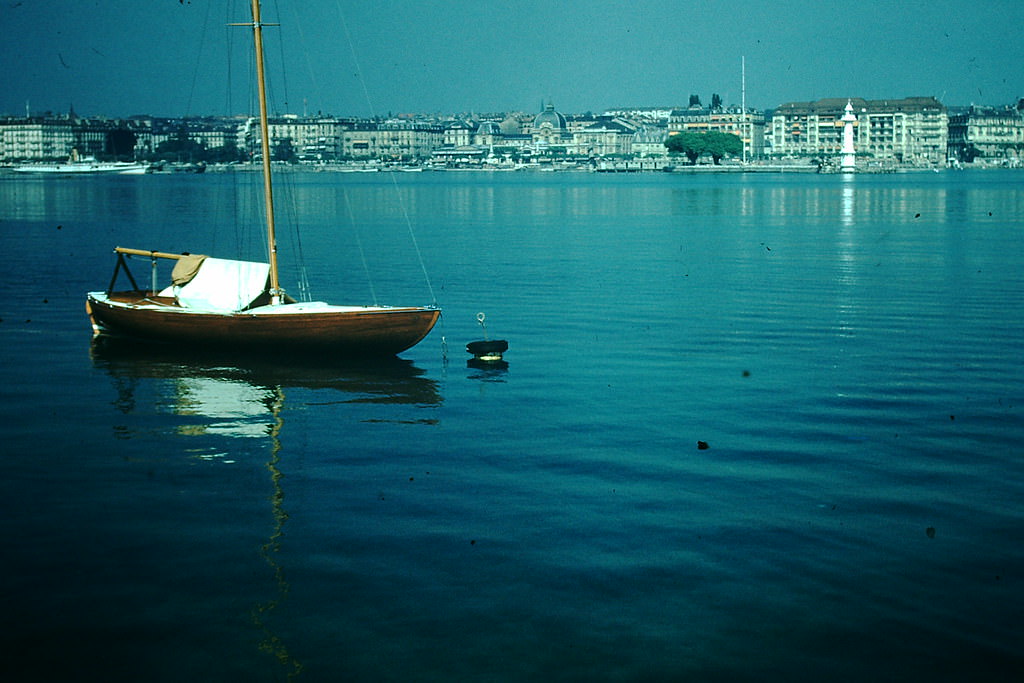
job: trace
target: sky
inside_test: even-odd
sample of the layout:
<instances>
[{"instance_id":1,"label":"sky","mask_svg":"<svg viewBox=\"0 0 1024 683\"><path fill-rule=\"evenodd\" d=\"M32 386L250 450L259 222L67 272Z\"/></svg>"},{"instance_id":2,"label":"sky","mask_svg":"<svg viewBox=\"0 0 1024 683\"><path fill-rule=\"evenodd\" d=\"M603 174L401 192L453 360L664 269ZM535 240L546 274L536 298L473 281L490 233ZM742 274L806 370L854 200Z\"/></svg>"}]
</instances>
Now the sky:
<instances>
[{"instance_id":1,"label":"sky","mask_svg":"<svg viewBox=\"0 0 1024 683\"><path fill-rule=\"evenodd\" d=\"M1024 3L1020 0L731 0L264 0L263 21L282 24L264 30L274 112L364 117L406 113L449 114L539 110L548 102L564 113L602 112L610 108L685 106L694 93L707 105L715 93L729 106L742 103L744 72L747 107L770 109L787 102L839 97L881 99L932 95L948 106L1013 103L1024 96ZM250 19L248 0L0 0L0 114L74 111L81 116L181 116L250 113L250 31L226 24Z\"/></svg>"}]
</instances>

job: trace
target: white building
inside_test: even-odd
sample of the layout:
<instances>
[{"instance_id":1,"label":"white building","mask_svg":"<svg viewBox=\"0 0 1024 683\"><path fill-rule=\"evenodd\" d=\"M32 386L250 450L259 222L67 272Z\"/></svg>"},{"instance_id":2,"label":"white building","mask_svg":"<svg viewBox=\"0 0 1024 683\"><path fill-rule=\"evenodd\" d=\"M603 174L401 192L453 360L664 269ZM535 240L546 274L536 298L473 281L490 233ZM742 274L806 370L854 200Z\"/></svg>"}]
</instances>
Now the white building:
<instances>
[{"instance_id":1,"label":"white building","mask_svg":"<svg viewBox=\"0 0 1024 683\"><path fill-rule=\"evenodd\" d=\"M836 98L783 104L773 112L769 132L770 154L777 157L796 156L833 158L840 154L842 147L843 116L846 103L851 102L857 121L855 128L855 146L859 162L878 160L925 166L945 163L948 129L948 117L946 107L933 97L912 97L896 100L866 100L859 98Z\"/></svg>"},{"instance_id":2,"label":"white building","mask_svg":"<svg viewBox=\"0 0 1024 683\"><path fill-rule=\"evenodd\" d=\"M63 116L12 117L0 119L0 162L7 163L22 161L65 161L75 154L82 156L133 158L142 148L149 134L149 128L143 121L96 118L88 119L78 117L71 113Z\"/></svg>"}]
</instances>

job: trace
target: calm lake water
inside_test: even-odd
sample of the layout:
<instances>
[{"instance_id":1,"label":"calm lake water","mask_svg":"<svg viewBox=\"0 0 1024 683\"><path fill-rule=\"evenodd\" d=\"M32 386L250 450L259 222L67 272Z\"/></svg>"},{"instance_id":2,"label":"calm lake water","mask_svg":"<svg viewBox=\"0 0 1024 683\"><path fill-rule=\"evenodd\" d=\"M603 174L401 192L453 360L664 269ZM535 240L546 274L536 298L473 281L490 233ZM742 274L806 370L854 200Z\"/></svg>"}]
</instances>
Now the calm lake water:
<instances>
[{"instance_id":1,"label":"calm lake water","mask_svg":"<svg viewBox=\"0 0 1024 683\"><path fill-rule=\"evenodd\" d=\"M1024 652L1024 172L994 171L876 176L493 174L287 174L281 206L301 215L302 241L282 233L287 288L301 249L315 296L338 303L440 304L446 312L434 332L418 346L388 362L245 357L92 345L84 294L110 282L114 245L259 258L262 247L251 174L58 179L0 176L0 238L7 265L0 287L2 493L4 653L0 673L8 681L1020 681ZM488 336L508 339L507 368L469 368L464 343L483 337L476 313L485 311ZM147 278L148 263L135 259L135 276Z\"/></svg>"}]
</instances>

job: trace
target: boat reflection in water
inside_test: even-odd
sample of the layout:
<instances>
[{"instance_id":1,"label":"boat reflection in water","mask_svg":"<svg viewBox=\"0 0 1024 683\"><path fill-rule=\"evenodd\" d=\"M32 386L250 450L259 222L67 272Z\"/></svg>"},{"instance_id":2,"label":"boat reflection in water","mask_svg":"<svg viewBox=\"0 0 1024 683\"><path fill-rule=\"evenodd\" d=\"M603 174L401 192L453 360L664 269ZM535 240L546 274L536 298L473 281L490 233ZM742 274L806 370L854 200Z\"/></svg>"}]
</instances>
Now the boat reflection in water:
<instances>
[{"instance_id":1,"label":"boat reflection in water","mask_svg":"<svg viewBox=\"0 0 1024 683\"><path fill-rule=\"evenodd\" d=\"M180 348L175 346L147 344L128 339L109 337L98 337L93 340L91 355L95 364L108 372L118 383L119 401L131 403L133 386L143 380L172 380L176 395L172 397L182 414L195 414L216 417L226 408L249 410L258 405L248 416L267 415L269 396L291 388L335 391L339 393L338 402L396 404L435 406L442 404L436 381L423 376L424 372L410 361L396 357L338 358L306 353L293 356L244 353L215 349ZM239 430L231 435L244 436L247 429L239 425ZM265 430L250 435L265 437ZM208 425L206 429L218 429L217 423Z\"/></svg>"},{"instance_id":2,"label":"boat reflection in water","mask_svg":"<svg viewBox=\"0 0 1024 683\"><path fill-rule=\"evenodd\" d=\"M252 626L261 634L259 649L277 660L289 681L302 673L303 665L271 626L271 613L287 598L290 588L279 560L285 524L289 516L285 506L282 438L286 396L296 390L324 390L337 393L337 400L319 401L315 404L342 403L404 404L419 407L440 406L441 400L436 381L423 377L423 370L398 357L341 361L306 355L291 360L210 350L181 350L174 347L142 344L129 340L107 337L95 337L91 349L93 363L113 377L117 391L116 405L124 414L143 413L153 408L143 405L150 397L156 402L157 412L184 419L172 432L177 436L196 439L206 445L186 450L195 458L235 464L236 453L252 454L254 449L231 447L232 439L266 439L269 448L257 448L271 481L270 510L273 528L258 552L269 568L276 586L276 595L256 602L251 609ZM129 430L123 438L133 437Z\"/></svg>"}]
</instances>

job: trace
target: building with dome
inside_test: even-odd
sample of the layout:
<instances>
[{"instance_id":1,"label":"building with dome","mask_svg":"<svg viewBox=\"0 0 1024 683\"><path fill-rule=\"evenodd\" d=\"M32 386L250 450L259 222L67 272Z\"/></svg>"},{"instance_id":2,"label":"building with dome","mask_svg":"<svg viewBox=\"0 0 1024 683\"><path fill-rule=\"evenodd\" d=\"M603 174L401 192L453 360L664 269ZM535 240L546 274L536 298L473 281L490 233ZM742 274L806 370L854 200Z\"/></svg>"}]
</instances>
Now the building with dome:
<instances>
[{"instance_id":1,"label":"building with dome","mask_svg":"<svg viewBox=\"0 0 1024 683\"><path fill-rule=\"evenodd\" d=\"M544 128L559 129L563 130L567 129L567 121L564 115L554 109L553 103L549 103L534 119L533 124L533 128L538 130Z\"/></svg>"},{"instance_id":2,"label":"building with dome","mask_svg":"<svg viewBox=\"0 0 1024 683\"><path fill-rule=\"evenodd\" d=\"M534 148L539 152L554 147L569 147L573 141L573 136L568 130L566 118L554 108L553 104L549 103L533 120L528 131L523 131L531 136Z\"/></svg>"}]
</instances>

